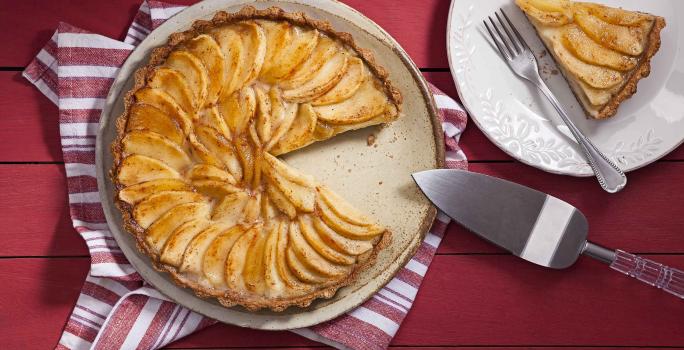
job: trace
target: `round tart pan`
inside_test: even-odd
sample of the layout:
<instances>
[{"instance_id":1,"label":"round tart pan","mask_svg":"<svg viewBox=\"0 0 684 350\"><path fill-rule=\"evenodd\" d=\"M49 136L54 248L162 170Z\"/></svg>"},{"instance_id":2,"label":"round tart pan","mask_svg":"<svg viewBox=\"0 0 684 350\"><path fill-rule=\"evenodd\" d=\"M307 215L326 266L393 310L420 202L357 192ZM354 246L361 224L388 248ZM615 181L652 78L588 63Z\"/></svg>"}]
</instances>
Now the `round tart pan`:
<instances>
[{"instance_id":1,"label":"round tart pan","mask_svg":"<svg viewBox=\"0 0 684 350\"><path fill-rule=\"evenodd\" d=\"M169 298L194 311L222 322L255 329L278 330L306 327L330 320L358 306L383 287L412 256L435 218L436 210L420 192L409 175L414 172L443 166L444 152L441 128L432 97L420 72L398 43L376 24L355 10L339 2L318 0L301 1L263 1L217 0L201 2L189 7L167 21L151 33L131 54L121 69L107 97L101 117L97 142L96 159L98 185L108 225L124 254L144 279ZM138 250L134 237L123 229L121 214L115 207L113 185L108 175L112 165L110 146L116 136L115 120L123 111L123 95L133 86L135 70L146 63L152 49L165 44L170 34L188 29L195 20L211 18L218 11L236 12L246 4L262 9L275 5L289 12L303 12L316 19L329 21L336 30L351 33L359 46L373 51L378 62L390 72L390 78L404 97L403 115L393 123L340 134L330 140L317 143L283 157L287 163L315 177L392 231L392 243L381 251L375 264L362 272L352 284L339 290L332 299L318 299L306 308L291 307L282 312L261 311L250 312L241 307L225 308L213 300L199 298L189 289L176 285L167 274L155 270L148 257Z\"/></svg>"}]
</instances>

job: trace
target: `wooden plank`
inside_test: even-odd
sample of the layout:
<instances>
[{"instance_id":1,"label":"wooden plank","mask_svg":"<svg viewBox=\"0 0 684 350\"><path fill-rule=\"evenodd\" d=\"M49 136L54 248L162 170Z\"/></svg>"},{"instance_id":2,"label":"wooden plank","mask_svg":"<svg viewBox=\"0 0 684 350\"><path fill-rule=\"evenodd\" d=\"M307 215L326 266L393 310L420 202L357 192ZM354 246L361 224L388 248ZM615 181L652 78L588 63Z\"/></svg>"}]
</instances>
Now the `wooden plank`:
<instances>
[{"instance_id":1,"label":"wooden plank","mask_svg":"<svg viewBox=\"0 0 684 350\"><path fill-rule=\"evenodd\" d=\"M630 173L628 184L624 190L616 194L609 194L601 190L595 179L589 178L560 177L517 163L492 163L470 164L470 170L510 180L550 194L568 202L581 210L589 221L589 238L597 243L634 252L669 252L684 253L684 241L681 235L681 227L684 227L684 218L681 214L681 206L673 203L684 203L684 193L681 189L682 180L677 180L684 171L684 163L658 162L646 168ZM447 235L439 250L440 253L499 252L499 250L472 235L456 225L451 225Z\"/></svg>"},{"instance_id":2,"label":"wooden plank","mask_svg":"<svg viewBox=\"0 0 684 350\"><path fill-rule=\"evenodd\" d=\"M25 79L21 76L21 72L0 71L0 110L2 110L2 118L0 118L0 140L0 162L15 162L62 161L62 156L60 145L58 122L58 108Z\"/></svg>"},{"instance_id":3,"label":"wooden plank","mask_svg":"<svg viewBox=\"0 0 684 350\"><path fill-rule=\"evenodd\" d=\"M511 256L438 256L428 271L423 287L419 291L415 307L408 315L393 344L424 345L476 345L483 346L506 345L527 346L564 345L587 346L684 346L684 334L681 321L684 316L684 303L679 299L620 274L597 262L585 259L570 269L562 271L544 269ZM651 258L680 268L684 267L684 256L657 256Z\"/></svg>"},{"instance_id":4,"label":"wooden plank","mask_svg":"<svg viewBox=\"0 0 684 350\"><path fill-rule=\"evenodd\" d=\"M619 274L594 261L583 260L571 269L558 271L540 268L510 256L490 255L442 255L436 257L419 292L414 308L409 314L392 345L401 346L449 346L453 345L484 346L684 346L684 334L681 330L681 320L684 315L684 303L672 296ZM59 338L65 321L74 304L88 268L88 259L0 259L0 277L11 283L11 288L0 288L0 309L5 317L0 318L0 336L6 348L22 348L29 341L39 349L54 346ZM261 332L220 324L176 342L171 348L265 347L287 347L312 346L317 344L286 332ZM684 255L650 257L673 266L684 267Z\"/></svg>"},{"instance_id":5,"label":"wooden plank","mask_svg":"<svg viewBox=\"0 0 684 350\"><path fill-rule=\"evenodd\" d=\"M678 185L684 181L684 163L674 162L659 162L647 168L637 171L630 175L629 185L620 193L612 195L603 192L592 178L558 177L518 163L479 163L470 165L471 170L511 180L551 194L569 202L584 212L590 222L590 238L596 242L634 252L684 253L684 242L681 238L681 229L684 225L684 218L680 212L680 207L671 203L684 203L684 194ZM0 212L7 213L5 224L0 229L4 244L0 246L0 256L54 256L87 254L84 244L72 228L68 216L65 176L61 164L43 164L23 165L5 164L0 166L0 190L5 192L6 200L0 202ZM453 224L438 252L445 254L462 253L489 253L501 251ZM25 217L30 213L30 220Z\"/></svg>"},{"instance_id":6,"label":"wooden plank","mask_svg":"<svg viewBox=\"0 0 684 350\"><path fill-rule=\"evenodd\" d=\"M0 308L2 315L0 319L0 337L4 349L24 349L28 348L41 349L53 348L57 345L64 326L77 299L89 267L89 258L79 259L0 259L0 277L4 282L0 290Z\"/></svg>"},{"instance_id":7,"label":"wooden plank","mask_svg":"<svg viewBox=\"0 0 684 350\"><path fill-rule=\"evenodd\" d=\"M0 256L47 256L84 255L88 254L85 244L77 232L73 229L69 216L68 210L65 174L62 165L22 165L2 164L0 168L0 193L3 193L2 210L3 224L0 229L0 236L3 242L0 246Z\"/></svg>"},{"instance_id":8,"label":"wooden plank","mask_svg":"<svg viewBox=\"0 0 684 350\"><path fill-rule=\"evenodd\" d=\"M14 1L11 10L5 7L0 10L0 22L7 28L13 29L0 32L0 42L4 43L4 49L0 53L0 66L25 66L51 37L59 22L63 21L84 29L113 38L122 39L142 0L130 0L111 2L95 2L84 0L71 1L67 4L46 0ZM381 1L350 0L345 2L373 20L391 34L403 46L419 67L436 67L443 68L448 66L445 47L446 37L446 23L449 5L449 0L408 1L394 2L390 5ZM183 0L174 0L170 3L189 4L195 1Z\"/></svg>"}]
</instances>

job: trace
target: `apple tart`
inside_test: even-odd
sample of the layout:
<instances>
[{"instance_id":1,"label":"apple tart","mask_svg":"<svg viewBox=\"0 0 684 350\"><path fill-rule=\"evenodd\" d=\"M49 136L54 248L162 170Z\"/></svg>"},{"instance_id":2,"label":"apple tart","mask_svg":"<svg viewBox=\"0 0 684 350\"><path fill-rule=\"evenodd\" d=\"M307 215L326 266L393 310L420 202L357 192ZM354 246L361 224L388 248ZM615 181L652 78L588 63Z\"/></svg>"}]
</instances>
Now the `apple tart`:
<instances>
[{"instance_id":1,"label":"apple tart","mask_svg":"<svg viewBox=\"0 0 684 350\"><path fill-rule=\"evenodd\" d=\"M151 258L156 268L169 273L178 284L191 288L200 297L213 297L226 306L241 305L251 310L266 308L279 311L293 305L305 307L317 298L330 298L341 287L349 284L389 241L389 231L309 175L292 168L276 157L343 132L394 120L400 115L401 95L369 51L359 48L349 34L334 31L328 22L316 21L301 13L288 13L275 7L264 10L246 7L235 13L218 12L211 21L196 21L190 30L171 35L166 45L154 50L147 65L136 72L136 85L125 97L125 111L117 121L119 135L112 147L114 158L112 176L126 229L136 237L139 248Z\"/></svg>"},{"instance_id":2,"label":"apple tart","mask_svg":"<svg viewBox=\"0 0 684 350\"><path fill-rule=\"evenodd\" d=\"M650 74L650 60L660 48L660 32L665 26L665 20L661 17L645 13L604 6L599 4L566 0L516 0L516 4L524 11L536 30L538 35L554 58L572 90L588 116L598 119L608 118L615 115L620 104L636 93L638 81Z\"/></svg>"}]
</instances>

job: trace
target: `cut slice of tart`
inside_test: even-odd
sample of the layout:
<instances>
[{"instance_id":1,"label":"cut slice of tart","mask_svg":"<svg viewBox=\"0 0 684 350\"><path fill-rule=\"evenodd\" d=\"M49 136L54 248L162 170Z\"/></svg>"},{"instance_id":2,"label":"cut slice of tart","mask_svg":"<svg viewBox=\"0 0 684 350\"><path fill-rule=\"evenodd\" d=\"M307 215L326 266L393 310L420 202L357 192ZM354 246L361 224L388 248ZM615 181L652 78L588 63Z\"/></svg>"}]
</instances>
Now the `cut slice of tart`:
<instances>
[{"instance_id":1,"label":"cut slice of tart","mask_svg":"<svg viewBox=\"0 0 684 350\"><path fill-rule=\"evenodd\" d=\"M117 204L123 215L126 229L136 236L140 248L151 257L157 269L170 273L176 283L191 288L198 296L213 297L226 306L241 305L251 310L265 308L280 311L290 306L307 306L317 298L331 298L340 287L350 284L388 242L390 232L321 183L291 167L276 157L343 132L394 120L400 116L401 96L369 51L358 48L349 34L335 32L328 23L314 20L301 13L288 13L276 8L261 10L246 6L237 13L218 12L211 21L197 21L189 31L172 35L167 45L154 51L148 64L136 73L136 85L125 97L126 110L118 121L118 138L112 145L114 156L113 180L117 189Z\"/></svg>"},{"instance_id":2,"label":"cut slice of tart","mask_svg":"<svg viewBox=\"0 0 684 350\"><path fill-rule=\"evenodd\" d=\"M638 81L650 74L650 60L660 48L660 32L665 26L664 18L646 13L615 8L593 3L564 0L516 0L516 4L523 10L534 27L538 35L556 62L571 89L589 117L603 119L615 115L621 103L636 93Z\"/></svg>"}]
</instances>

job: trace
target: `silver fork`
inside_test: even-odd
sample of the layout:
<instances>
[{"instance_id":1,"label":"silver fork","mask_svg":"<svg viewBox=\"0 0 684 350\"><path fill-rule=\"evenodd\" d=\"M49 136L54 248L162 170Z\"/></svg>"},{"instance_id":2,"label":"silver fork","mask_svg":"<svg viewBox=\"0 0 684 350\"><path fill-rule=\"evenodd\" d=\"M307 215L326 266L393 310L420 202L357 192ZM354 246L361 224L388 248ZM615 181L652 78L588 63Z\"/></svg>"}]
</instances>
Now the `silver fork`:
<instances>
[{"instance_id":1,"label":"silver fork","mask_svg":"<svg viewBox=\"0 0 684 350\"><path fill-rule=\"evenodd\" d=\"M505 20L503 21L499 13L495 13L498 24L488 15L492 29L485 19L484 24L501 55L512 70L519 76L533 83L548 99L560 115L563 120L580 146L599 183L604 190L610 193L618 192L625 187L627 180L626 176L617 166L595 147L589 139L574 125L561 105L539 74L537 61L530 48L502 9L499 9Z\"/></svg>"}]
</instances>

